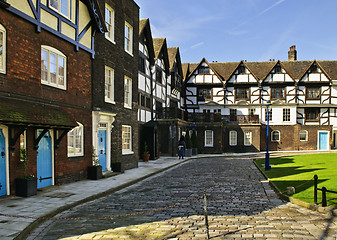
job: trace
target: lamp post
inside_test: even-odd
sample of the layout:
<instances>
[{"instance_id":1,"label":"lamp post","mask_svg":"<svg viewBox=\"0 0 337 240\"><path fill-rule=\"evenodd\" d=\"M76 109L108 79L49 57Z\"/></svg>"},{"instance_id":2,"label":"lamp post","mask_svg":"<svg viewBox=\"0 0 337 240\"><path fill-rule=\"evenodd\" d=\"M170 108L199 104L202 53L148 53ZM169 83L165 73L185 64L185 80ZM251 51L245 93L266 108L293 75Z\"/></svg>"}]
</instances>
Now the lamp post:
<instances>
[{"instance_id":1,"label":"lamp post","mask_svg":"<svg viewBox=\"0 0 337 240\"><path fill-rule=\"evenodd\" d=\"M271 167L269 163L269 116L270 112L269 111L269 107L271 104L270 100L268 100L265 105L266 105L267 119L267 126L266 143L266 147L265 164L265 171L267 171L271 169Z\"/></svg>"}]
</instances>

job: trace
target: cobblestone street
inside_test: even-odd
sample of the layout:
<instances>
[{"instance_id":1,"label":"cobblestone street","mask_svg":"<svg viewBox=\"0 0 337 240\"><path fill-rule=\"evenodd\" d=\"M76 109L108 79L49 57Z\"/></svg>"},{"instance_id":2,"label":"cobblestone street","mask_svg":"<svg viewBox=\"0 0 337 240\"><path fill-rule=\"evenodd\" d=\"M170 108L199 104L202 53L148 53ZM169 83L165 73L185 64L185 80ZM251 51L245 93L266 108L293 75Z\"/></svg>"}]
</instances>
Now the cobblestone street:
<instances>
[{"instance_id":1,"label":"cobblestone street","mask_svg":"<svg viewBox=\"0 0 337 240\"><path fill-rule=\"evenodd\" d=\"M48 220L38 227L28 238L29 240L70 239L207 239L202 199L203 191L207 191L210 239L336 239L337 233L337 220L335 216L316 212L279 200L261 174L249 158L225 158L203 158L190 161L103 198L75 207L56 216L57 220ZM120 215L119 217L111 218L109 217Z\"/></svg>"}]
</instances>

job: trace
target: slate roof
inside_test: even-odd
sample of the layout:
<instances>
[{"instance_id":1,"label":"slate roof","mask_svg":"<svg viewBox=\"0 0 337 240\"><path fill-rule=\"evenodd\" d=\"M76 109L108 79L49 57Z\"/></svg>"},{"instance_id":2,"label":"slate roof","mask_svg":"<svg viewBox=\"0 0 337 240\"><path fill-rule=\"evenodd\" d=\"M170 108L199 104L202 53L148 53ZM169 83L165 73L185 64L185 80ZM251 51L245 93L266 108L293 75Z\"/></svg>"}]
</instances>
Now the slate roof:
<instances>
[{"instance_id":1,"label":"slate roof","mask_svg":"<svg viewBox=\"0 0 337 240\"><path fill-rule=\"evenodd\" d=\"M43 126L47 125L62 128L72 128L78 125L64 110L59 107L48 105L17 100L5 98L0 98L0 122L7 124L12 124L16 125L27 124L38 126Z\"/></svg>"}]
</instances>

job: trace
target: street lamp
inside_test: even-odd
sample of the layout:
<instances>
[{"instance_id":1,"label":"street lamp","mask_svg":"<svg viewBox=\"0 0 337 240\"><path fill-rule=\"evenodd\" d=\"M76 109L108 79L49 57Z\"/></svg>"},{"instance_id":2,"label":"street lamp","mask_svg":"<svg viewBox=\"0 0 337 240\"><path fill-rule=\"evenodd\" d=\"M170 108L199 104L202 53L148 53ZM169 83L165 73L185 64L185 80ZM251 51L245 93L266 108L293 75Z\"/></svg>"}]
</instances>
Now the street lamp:
<instances>
[{"instance_id":1,"label":"street lamp","mask_svg":"<svg viewBox=\"0 0 337 240\"><path fill-rule=\"evenodd\" d=\"M271 169L271 167L269 163L269 113L270 115L269 108L270 104L271 106L271 102L272 101L268 100L265 105L266 105L267 119L267 126L266 143L266 147L265 164L265 171L267 171Z\"/></svg>"}]
</instances>

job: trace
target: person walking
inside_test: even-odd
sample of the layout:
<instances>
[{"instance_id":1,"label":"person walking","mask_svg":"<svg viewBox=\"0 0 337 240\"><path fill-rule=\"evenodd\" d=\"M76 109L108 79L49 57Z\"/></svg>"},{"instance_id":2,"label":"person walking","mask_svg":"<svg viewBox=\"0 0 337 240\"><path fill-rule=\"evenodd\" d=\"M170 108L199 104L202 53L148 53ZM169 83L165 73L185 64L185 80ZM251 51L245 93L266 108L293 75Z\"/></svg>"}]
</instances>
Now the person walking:
<instances>
[{"instance_id":1,"label":"person walking","mask_svg":"<svg viewBox=\"0 0 337 240\"><path fill-rule=\"evenodd\" d=\"M184 140L184 136L181 136L181 137L178 143L178 154L180 160L181 158L184 159L186 144Z\"/></svg>"}]
</instances>

